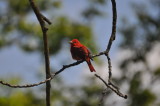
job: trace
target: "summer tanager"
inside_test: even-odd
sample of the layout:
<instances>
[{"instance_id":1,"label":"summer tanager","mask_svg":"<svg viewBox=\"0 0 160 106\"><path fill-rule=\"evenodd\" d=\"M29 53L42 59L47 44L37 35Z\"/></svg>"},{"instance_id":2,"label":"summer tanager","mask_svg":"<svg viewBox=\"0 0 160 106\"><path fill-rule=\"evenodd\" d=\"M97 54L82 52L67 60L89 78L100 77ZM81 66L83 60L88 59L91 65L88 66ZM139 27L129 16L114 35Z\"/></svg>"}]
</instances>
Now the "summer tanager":
<instances>
[{"instance_id":1,"label":"summer tanager","mask_svg":"<svg viewBox=\"0 0 160 106\"><path fill-rule=\"evenodd\" d=\"M91 59L90 55L90 51L88 50L86 46L82 45L77 39L74 39L68 43L72 44L71 45L70 51L71 51L72 58L76 60L85 60L87 63L91 72L96 72L94 68L91 63L90 59Z\"/></svg>"}]
</instances>

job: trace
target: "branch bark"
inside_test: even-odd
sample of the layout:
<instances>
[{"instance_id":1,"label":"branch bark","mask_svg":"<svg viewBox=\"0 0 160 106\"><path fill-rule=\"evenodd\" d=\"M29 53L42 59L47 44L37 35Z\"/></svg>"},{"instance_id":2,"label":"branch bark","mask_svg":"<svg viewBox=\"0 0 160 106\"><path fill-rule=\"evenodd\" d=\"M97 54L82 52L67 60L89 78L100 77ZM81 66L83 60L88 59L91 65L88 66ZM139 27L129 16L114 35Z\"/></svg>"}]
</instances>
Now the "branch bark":
<instances>
[{"instance_id":1,"label":"branch bark","mask_svg":"<svg viewBox=\"0 0 160 106\"><path fill-rule=\"evenodd\" d=\"M1 84L12 88L26 88L31 87L38 86L47 82L48 81L52 80L54 78L52 77L49 78L43 81L36 83L32 84L18 85L12 85L8 83L1 81L0 82Z\"/></svg>"},{"instance_id":2,"label":"branch bark","mask_svg":"<svg viewBox=\"0 0 160 106\"><path fill-rule=\"evenodd\" d=\"M3 85L14 88L26 88L31 87L38 86L52 80L53 78L62 72L66 69L80 64L84 62L83 60L79 61L66 65L62 65L64 66L56 72L51 74L51 76L43 81L36 83L32 84L18 85L13 85L0 80L0 83ZM92 58L93 58L106 54L105 51L103 52L99 52L101 53L92 56Z\"/></svg>"},{"instance_id":3,"label":"branch bark","mask_svg":"<svg viewBox=\"0 0 160 106\"><path fill-rule=\"evenodd\" d=\"M95 76L101 80L106 86L107 87L111 89L113 91L118 95L121 97L124 97L122 98L127 99L127 95L122 94L119 90L114 88L113 86L109 86L109 84L102 79L99 75L95 74Z\"/></svg>"},{"instance_id":4,"label":"branch bark","mask_svg":"<svg viewBox=\"0 0 160 106\"><path fill-rule=\"evenodd\" d=\"M46 79L50 78L51 76L50 69L49 54L48 44L47 33L48 28L45 27L45 21L49 23L50 24L52 23L45 17L40 13L33 0L29 0L31 6L34 12L35 13L38 20L40 24L43 34L43 40L44 44L43 42L44 48L45 61L46 75ZM51 86L50 81L47 81L46 84L46 105L49 106L50 106L50 90Z\"/></svg>"},{"instance_id":5,"label":"branch bark","mask_svg":"<svg viewBox=\"0 0 160 106\"><path fill-rule=\"evenodd\" d=\"M112 32L110 36L109 43L108 43L106 51L108 51L109 52L111 48L112 44L116 37L116 29L117 19L117 15L116 2L115 0L111 0L112 4L112 16L113 14L112 23Z\"/></svg>"},{"instance_id":6,"label":"branch bark","mask_svg":"<svg viewBox=\"0 0 160 106\"><path fill-rule=\"evenodd\" d=\"M111 84L112 70L111 60L109 56L109 54L112 44L116 37L116 30L117 16L116 1L115 0L111 0L112 4L112 11L113 15L112 22L112 33L111 33L109 41L107 47L106 52L107 52L106 56L108 60L108 64L109 74L109 79L108 80L109 84Z\"/></svg>"}]
</instances>

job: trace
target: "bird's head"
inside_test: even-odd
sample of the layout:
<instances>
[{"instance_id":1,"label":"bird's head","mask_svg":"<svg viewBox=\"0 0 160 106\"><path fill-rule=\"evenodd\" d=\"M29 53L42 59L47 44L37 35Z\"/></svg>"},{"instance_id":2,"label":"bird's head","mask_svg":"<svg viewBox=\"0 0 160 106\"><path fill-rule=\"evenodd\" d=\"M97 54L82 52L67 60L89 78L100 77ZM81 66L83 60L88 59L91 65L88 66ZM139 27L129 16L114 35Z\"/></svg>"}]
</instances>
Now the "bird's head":
<instances>
[{"instance_id":1,"label":"bird's head","mask_svg":"<svg viewBox=\"0 0 160 106\"><path fill-rule=\"evenodd\" d=\"M68 42L72 45L77 45L81 43L77 40L79 39L74 39Z\"/></svg>"}]
</instances>

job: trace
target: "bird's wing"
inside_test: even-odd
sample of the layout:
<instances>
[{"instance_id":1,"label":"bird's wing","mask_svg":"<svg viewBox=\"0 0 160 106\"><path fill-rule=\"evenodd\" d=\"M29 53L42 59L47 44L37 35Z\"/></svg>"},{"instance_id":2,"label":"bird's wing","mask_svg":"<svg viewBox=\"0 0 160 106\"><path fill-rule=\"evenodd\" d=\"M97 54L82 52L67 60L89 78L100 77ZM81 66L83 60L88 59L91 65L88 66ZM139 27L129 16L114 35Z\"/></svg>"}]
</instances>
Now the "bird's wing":
<instances>
[{"instance_id":1,"label":"bird's wing","mask_svg":"<svg viewBox=\"0 0 160 106\"><path fill-rule=\"evenodd\" d=\"M78 49L80 53L87 55L86 56L90 53L88 49L86 48L88 47L82 46L80 47L78 48L80 49Z\"/></svg>"},{"instance_id":2,"label":"bird's wing","mask_svg":"<svg viewBox=\"0 0 160 106\"><path fill-rule=\"evenodd\" d=\"M76 54L80 57L84 58L89 55L88 49L84 46L74 46L74 50L76 53L74 54Z\"/></svg>"}]
</instances>

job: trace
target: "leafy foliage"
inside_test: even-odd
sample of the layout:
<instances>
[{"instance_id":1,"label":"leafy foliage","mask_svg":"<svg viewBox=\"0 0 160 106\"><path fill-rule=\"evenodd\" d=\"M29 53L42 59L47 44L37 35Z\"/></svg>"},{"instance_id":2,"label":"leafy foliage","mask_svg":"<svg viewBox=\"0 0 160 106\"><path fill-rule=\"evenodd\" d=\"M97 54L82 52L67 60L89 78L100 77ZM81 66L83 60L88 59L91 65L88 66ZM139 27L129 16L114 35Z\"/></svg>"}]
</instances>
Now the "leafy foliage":
<instances>
[{"instance_id":1,"label":"leafy foliage","mask_svg":"<svg viewBox=\"0 0 160 106\"><path fill-rule=\"evenodd\" d=\"M122 81L128 80L130 80L128 84L129 86L129 92L130 96L129 100L130 106L150 106L156 103L156 100L158 96L154 91L153 93L152 89L156 86L158 86L153 82L156 82L160 80L156 77L159 75L159 68L157 67L156 71L151 69L148 64L147 61L147 54L151 51L152 51L155 44L160 41L160 33L159 29L160 27L159 14L156 15L156 17L153 17L142 5L134 4L133 7L135 8L137 19L138 22L131 25L128 23L122 24L124 25L121 30L122 35L123 39L120 45L121 48L130 50L131 51L132 51L133 56L126 58L122 61L121 62L120 66L124 73L124 75L122 75ZM143 78L145 73L147 73L148 77L152 77L152 78L148 84L150 84L146 87L143 86L144 83L146 78L145 79ZM144 67L140 72L136 67L134 67L134 64L138 64L139 63L143 63ZM131 66L132 68L132 64L135 70L127 66ZM158 8L153 6L152 9L156 8ZM125 73L127 73L128 76L127 77ZM151 6L153 2L151 1ZM137 71L133 73L132 71Z\"/></svg>"}]
</instances>

